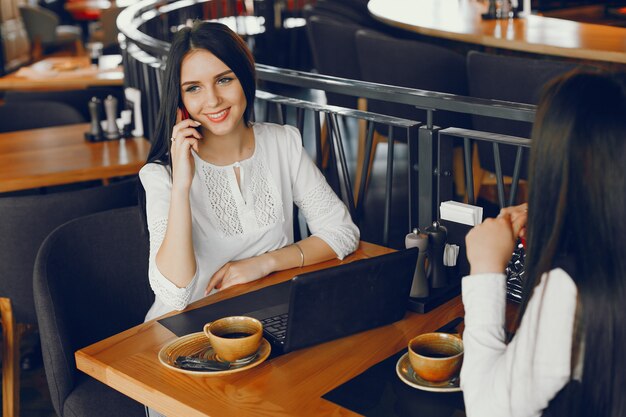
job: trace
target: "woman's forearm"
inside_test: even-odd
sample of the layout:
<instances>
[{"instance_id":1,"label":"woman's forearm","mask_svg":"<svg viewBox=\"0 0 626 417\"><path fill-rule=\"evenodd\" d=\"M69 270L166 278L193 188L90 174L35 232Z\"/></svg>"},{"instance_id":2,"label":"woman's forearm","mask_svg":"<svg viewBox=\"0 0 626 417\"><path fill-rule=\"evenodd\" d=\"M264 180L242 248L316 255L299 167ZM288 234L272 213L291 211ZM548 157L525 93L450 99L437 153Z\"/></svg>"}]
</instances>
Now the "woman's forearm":
<instances>
[{"instance_id":1,"label":"woman's forearm","mask_svg":"<svg viewBox=\"0 0 626 417\"><path fill-rule=\"evenodd\" d=\"M261 255L266 258L270 272L279 271L297 267L310 265L329 260L338 257L333 250L324 240L314 236L311 236L296 243L274 251Z\"/></svg>"},{"instance_id":2,"label":"woman's forearm","mask_svg":"<svg viewBox=\"0 0 626 417\"><path fill-rule=\"evenodd\" d=\"M173 189L170 204L167 227L164 239L156 255L156 264L159 270L167 279L180 288L186 287L192 280L196 272L196 262L193 245L192 236L192 229L191 210L188 190L179 190Z\"/></svg>"}]
</instances>

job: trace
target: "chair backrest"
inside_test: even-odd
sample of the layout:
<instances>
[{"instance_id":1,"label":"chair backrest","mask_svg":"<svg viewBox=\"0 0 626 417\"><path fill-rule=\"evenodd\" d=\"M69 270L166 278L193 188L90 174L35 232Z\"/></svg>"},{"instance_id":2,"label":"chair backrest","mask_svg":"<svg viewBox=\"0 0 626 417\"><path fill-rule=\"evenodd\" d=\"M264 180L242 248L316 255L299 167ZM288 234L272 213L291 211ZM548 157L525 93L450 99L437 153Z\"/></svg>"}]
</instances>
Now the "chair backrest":
<instances>
[{"instance_id":1,"label":"chair backrest","mask_svg":"<svg viewBox=\"0 0 626 417\"><path fill-rule=\"evenodd\" d=\"M22 5L20 8L21 15L27 32L32 42L37 38L44 44L53 43L56 39L56 29L60 22L59 17L53 11L38 6L28 5Z\"/></svg>"},{"instance_id":2,"label":"chair backrest","mask_svg":"<svg viewBox=\"0 0 626 417\"><path fill-rule=\"evenodd\" d=\"M544 85L550 80L559 75L574 69L578 65L568 62L562 62L543 59L536 59L489 54L475 51L470 51L467 57L467 67L469 94L474 97L492 99L531 104L537 104ZM531 132L532 123L521 122L478 116L472 116L473 128L477 130L528 138ZM495 172L492 146L486 143L479 143L479 155L481 167L490 171ZM502 146L500 152L503 174L511 176L515 157L515 149L507 146ZM527 178L527 163L523 162L522 178Z\"/></svg>"},{"instance_id":3,"label":"chair backrest","mask_svg":"<svg viewBox=\"0 0 626 417\"><path fill-rule=\"evenodd\" d=\"M95 214L70 221L56 229L44 242L37 256L34 273L34 293L45 367L53 404L58 414L63 416L64 404L68 397L82 396L82 403L90 400L84 396L96 395L96 389L90 394L85 389L73 394L74 389L84 381L76 367L74 352L79 349L143 322L146 313L154 299L147 276L149 245L138 207L129 207ZM108 415L128 415L120 410ZM92 403L97 403L99 398L91 398Z\"/></svg>"},{"instance_id":4,"label":"chair backrest","mask_svg":"<svg viewBox=\"0 0 626 417\"><path fill-rule=\"evenodd\" d=\"M125 102L124 92L122 88L98 86L79 90L49 91L29 91L11 90L6 92L4 98L6 104L12 104L20 102L26 102L41 101L46 102L50 101L62 103L70 106L80 113L84 121L90 120L90 116L88 104L92 97L97 97L103 100L110 95L114 96L118 101L118 113L122 110ZM100 117L104 117L103 113Z\"/></svg>"},{"instance_id":5,"label":"chair backrest","mask_svg":"<svg viewBox=\"0 0 626 417\"><path fill-rule=\"evenodd\" d=\"M5 0L0 2L0 31L2 34L0 41L0 48L3 52L0 56L0 75L10 72L27 63L30 59L30 44L18 6L19 6L19 0Z\"/></svg>"},{"instance_id":6,"label":"chair backrest","mask_svg":"<svg viewBox=\"0 0 626 417\"><path fill-rule=\"evenodd\" d=\"M357 80L361 79L358 58L356 52L355 33L363 27L344 19L337 19L321 15L313 15L308 18L307 27L308 35L313 57L315 68L322 74ZM333 93L326 93L328 104L351 108L357 108L357 98Z\"/></svg>"},{"instance_id":7,"label":"chair backrest","mask_svg":"<svg viewBox=\"0 0 626 417\"><path fill-rule=\"evenodd\" d=\"M414 40L398 39L368 30L359 30L356 35L356 46L363 80L378 83L462 95L467 95L465 59L462 55L446 48ZM410 106L368 100L368 111L385 114L426 123L426 112ZM466 115L450 112L436 111L433 120L435 125L442 127L469 127L469 119Z\"/></svg>"},{"instance_id":8,"label":"chair backrest","mask_svg":"<svg viewBox=\"0 0 626 417\"><path fill-rule=\"evenodd\" d=\"M32 286L33 265L39 248L48 234L58 226L72 219L100 211L137 204L137 179L112 184L106 187L97 187L77 191L29 196L0 198L0 266L0 296L11 299L16 321L22 323L36 323L36 318Z\"/></svg>"},{"instance_id":9,"label":"chair backrest","mask_svg":"<svg viewBox=\"0 0 626 417\"><path fill-rule=\"evenodd\" d=\"M86 121L80 113L72 107L64 103L49 101L33 101L29 102L24 102L6 103L0 107L0 132L6 132L57 126L70 124L83 123Z\"/></svg>"}]
</instances>

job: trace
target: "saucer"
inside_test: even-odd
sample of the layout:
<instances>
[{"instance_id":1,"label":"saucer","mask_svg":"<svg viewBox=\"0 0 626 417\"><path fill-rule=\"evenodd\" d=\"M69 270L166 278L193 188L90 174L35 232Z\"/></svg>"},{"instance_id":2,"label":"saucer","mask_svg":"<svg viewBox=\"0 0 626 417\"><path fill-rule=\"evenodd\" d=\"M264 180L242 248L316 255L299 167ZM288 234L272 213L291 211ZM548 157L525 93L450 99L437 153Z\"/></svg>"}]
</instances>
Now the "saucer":
<instances>
[{"instance_id":1,"label":"saucer","mask_svg":"<svg viewBox=\"0 0 626 417\"><path fill-rule=\"evenodd\" d=\"M175 360L180 356L192 356L205 359L221 361L217 356L204 332L199 332L183 336L176 339L162 348L158 354L159 361L168 368L180 372L193 375L214 376L231 374L255 367L265 361L271 352L271 346L265 338L261 338L261 343L257 352L250 358L246 360L232 362L230 369L219 371L207 371L182 369L175 364Z\"/></svg>"},{"instance_id":2,"label":"saucer","mask_svg":"<svg viewBox=\"0 0 626 417\"><path fill-rule=\"evenodd\" d=\"M452 379L452 380L441 382L430 382L423 379L416 374L411 366L407 352L399 359L396 365L396 372L398 376L405 384L418 389L431 392L443 392L448 393L461 391L458 377Z\"/></svg>"}]
</instances>

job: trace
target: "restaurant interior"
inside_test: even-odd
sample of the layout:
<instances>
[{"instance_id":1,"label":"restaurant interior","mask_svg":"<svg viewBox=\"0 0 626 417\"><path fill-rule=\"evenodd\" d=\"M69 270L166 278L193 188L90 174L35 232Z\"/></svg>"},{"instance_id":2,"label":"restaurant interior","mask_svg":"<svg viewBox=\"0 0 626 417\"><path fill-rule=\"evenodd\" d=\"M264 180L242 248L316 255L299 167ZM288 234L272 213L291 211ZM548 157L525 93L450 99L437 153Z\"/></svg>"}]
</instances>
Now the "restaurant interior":
<instances>
[{"instance_id":1,"label":"restaurant interior","mask_svg":"<svg viewBox=\"0 0 626 417\"><path fill-rule=\"evenodd\" d=\"M444 218L443 203L451 201L478 207L483 217L495 217L501 208L527 202L530 136L539 94L548 80L578 67L624 70L626 62L626 4L611 0L344 0L1 0L0 11L0 301L2 333L2 416L145 416L144 405L169 416L242 415L332 415L465 416L460 389L417 389L395 372L408 343L416 335L441 329L461 333L462 325L444 327L463 315L459 279L468 272L463 240L471 224ZM179 334L156 321L141 324L153 297L147 280L147 238L138 225L137 202L138 173L149 154L161 101L165 60L173 33L197 19L223 22L244 39L258 64L255 120L295 126L301 132L304 146L361 231L359 249L348 261L368 258L409 247L410 236L447 226L447 243L461 248L455 266L441 265L444 283L408 300L408 315L397 323L274 357L259 367L221 377L189 375L162 366L161 353ZM511 323L523 294L523 251L520 246L507 270L507 317ZM189 305L186 312L290 278L299 272L282 271L266 281L233 288ZM48 236L66 237L65 256L43 266L42 250L59 251ZM384 366L393 368L385 393L379 392L363 380L381 377ZM295 216L294 235L304 237L309 233L302 217ZM101 233L109 234L110 243L87 239ZM338 266L338 260L326 262L323 267Z\"/></svg>"}]
</instances>

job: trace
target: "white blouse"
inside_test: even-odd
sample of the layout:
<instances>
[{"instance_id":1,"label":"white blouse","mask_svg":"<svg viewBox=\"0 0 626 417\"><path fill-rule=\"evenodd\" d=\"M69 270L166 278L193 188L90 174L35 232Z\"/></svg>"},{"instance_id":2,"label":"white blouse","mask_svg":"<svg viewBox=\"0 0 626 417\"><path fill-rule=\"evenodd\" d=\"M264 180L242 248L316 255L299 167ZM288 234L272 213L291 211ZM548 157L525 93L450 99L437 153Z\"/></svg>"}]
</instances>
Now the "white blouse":
<instances>
[{"instance_id":1,"label":"white blouse","mask_svg":"<svg viewBox=\"0 0 626 417\"><path fill-rule=\"evenodd\" d=\"M569 381L571 372L571 351L577 300L577 289L573 280L563 269L557 268L543 275L540 283L535 289L516 335L509 344L505 343L505 319L506 287L504 274L481 274L465 277L462 282L462 294L465 311L465 329L463 335L465 353L460 378L468 417L505 417L509 416L522 417L540 416L549 403ZM575 369L575 377L579 379L579 369Z\"/></svg>"},{"instance_id":2,"label":"white blouse","mask_svg":"<svg viewBox=\"0 0 626 417\"><path fill-rule=\"evenodd\" d=\"M185 288L179 288L160 273L154 259L164 238L168 219L172 183L168 167L153 163L143 166L139 175L146 194L146 211L150 240L149 280L156 297L155 302L146 315L146 321L175 309L182 310L190 303L203 297L205 288L213 274L227 262L249 258L293 244L293 202L299 207L312 234L325 241L341 259L357 249L359 238L359 230L352 221L347 208L330 187L302 146L300 133L293 127L262 123L253 124L255 139L254 153L250 158L225 166L217 166L204 161L194 151L195 172L190 191L190 200L192 219L192 237L197 266L195 277ZM240 170L240 185L235 176L235 166Z\"/></svg>"}]
</instances>

